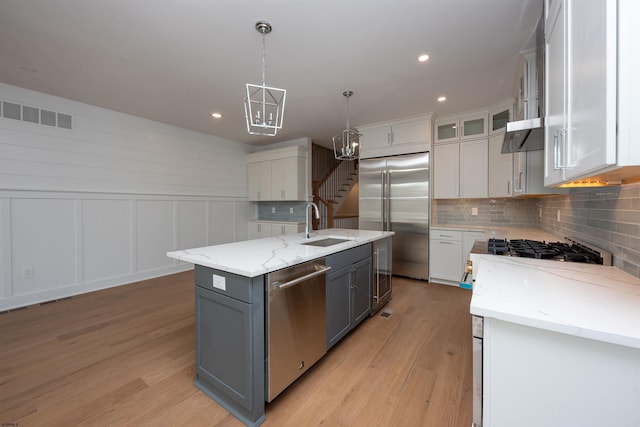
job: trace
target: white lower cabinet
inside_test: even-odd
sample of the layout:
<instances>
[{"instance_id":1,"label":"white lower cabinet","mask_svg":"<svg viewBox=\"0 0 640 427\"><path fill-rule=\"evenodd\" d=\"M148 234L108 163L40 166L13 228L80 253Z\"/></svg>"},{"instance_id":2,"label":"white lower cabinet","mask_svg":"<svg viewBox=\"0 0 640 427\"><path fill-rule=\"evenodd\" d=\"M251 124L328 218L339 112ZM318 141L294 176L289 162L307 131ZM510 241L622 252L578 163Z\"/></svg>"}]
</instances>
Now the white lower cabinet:
<instances>
[{"instance_id":1,"label":"white lower cabinet","mask_svg":"<svg viewBox=\"0 0 640 427\"><path fill-rule=\"evenodd\" d=\"M290 234L296 234L304 231L305 223L289 222L261 221L249 221L248 226L248 238L249 240L267 237Z\"/></svg>"},{"instance_id":2,"label":"white lower cabinet","mask_svg":"<svg viewBox=\"0 0 640 427\"><path fill-rule=\"evenodd\" d=\"M480 239L484 239L485 233L484 231L479 231L476 230L472 231L463 231L463 258L461 262L461 267L464 268L466 264L468 256L475 243L475 241Z\"/></svg>"},{"instance_id":3,"label":"white lower cabinet","mask_svg":"<svg viewBox=\"0 0 640 427\"><path fill-rule=\"evenodd\" d=\"M249 221L248 226L248 240L267 237L271 237L271 231L272 227L270 222L253 221Z\"/></svg>"},{"instance_id":4,"label":"white lower cabinet","mask_svg":"<svg viewBox=\"0 0 640 427\"><path fill-rule=\"evenodd\" d=\"M483 425L497 427L579 426L584 427L615 426L637 426L640 418L638 385L640 381L640 349L555 332L486 317L484 322L483 357Z\"/></svg>"},{"instance_id":5,"label":"white lower cabinet","mask_svg":"<svg viewBox=\"0 0 640 427\"><path fill-rule=\"evenodd\" d=\"M443 228L432 228L430 231L430 245L429 260L430 282L434 282L451 285L458 286L463 273L468 255L476 240L484 238L484 231L474 230L459 230Z\"/></svg>"}]
</instances>

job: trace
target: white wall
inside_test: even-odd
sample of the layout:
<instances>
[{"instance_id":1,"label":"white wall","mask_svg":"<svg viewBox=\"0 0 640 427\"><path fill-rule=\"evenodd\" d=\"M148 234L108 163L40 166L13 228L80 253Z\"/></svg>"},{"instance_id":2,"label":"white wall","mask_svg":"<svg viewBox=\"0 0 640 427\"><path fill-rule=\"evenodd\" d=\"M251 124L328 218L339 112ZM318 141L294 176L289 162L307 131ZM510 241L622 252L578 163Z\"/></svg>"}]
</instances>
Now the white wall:
<instances>
[{"instance_id":1,"label":"white wall","mask_svg":"<svg viewBox=\"0 0 640 427\"><path fill-rule=\"evenodd\" d=\"M167 251L246 239L247 221L253 208L247 201L246 154L252 149L247 145L11 86L0 84L0 100L61 112L73 116L73 129L69 130L0 117L0 311L185 270L192 266L165 257Z\"/></svg>"}]
</instances>

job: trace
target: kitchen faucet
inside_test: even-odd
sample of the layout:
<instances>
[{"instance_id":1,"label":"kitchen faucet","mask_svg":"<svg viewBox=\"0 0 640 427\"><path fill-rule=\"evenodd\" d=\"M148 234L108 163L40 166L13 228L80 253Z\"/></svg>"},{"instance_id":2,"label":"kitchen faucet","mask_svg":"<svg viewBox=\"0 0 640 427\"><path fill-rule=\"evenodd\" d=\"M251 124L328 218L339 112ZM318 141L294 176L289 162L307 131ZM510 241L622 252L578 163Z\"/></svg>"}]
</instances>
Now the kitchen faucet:
<instances>
[{"instance_id":1,"label":"kitchen faucet","mask_svg":"<svg viewBox=\"0 0 640 427\"><path fill-rule=\"evenodd\" d=\"M309 207L313 207L315 210L315 215L316 219L320 218L318 206L315 203L311 202L306 206L305 210L306 218L305 234L305 238L308 239L310 238L310 229L309 214L308 209L309 211Z\"/></svg>"}]
</instances>

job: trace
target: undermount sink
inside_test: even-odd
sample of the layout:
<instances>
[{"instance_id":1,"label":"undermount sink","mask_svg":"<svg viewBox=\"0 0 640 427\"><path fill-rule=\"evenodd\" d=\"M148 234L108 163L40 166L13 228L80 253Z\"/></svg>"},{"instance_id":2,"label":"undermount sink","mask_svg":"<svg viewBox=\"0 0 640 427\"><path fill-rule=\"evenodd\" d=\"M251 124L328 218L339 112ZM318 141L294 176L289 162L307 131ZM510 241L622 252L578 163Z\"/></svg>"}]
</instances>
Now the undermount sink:
<instances>
[{"instance_id":1,"label":"undermount sink","mask_svg":"<svg viewBox=\"0 0 640 427\"><path fill-rule=\"evenodd\" d=\"M325 239L316 240L303 243L300 244L305 245L306 245L322 247L326 247L346 242L350 241L352 239L338 238L323 238Z\"/></svg>"}]
</instances>

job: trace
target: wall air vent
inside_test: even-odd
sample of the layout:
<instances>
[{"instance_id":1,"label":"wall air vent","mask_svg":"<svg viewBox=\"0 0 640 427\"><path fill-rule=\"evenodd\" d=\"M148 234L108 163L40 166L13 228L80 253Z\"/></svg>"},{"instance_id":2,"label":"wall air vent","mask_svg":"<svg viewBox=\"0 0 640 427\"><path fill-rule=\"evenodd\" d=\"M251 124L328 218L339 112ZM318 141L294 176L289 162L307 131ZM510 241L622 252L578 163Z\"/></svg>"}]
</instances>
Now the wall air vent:
<instances>
[{"instance_id":1,"label":"wall air vent","mask_svg":"<svg viewBox=\"0 0 640 427\"><path fill-rule=\"evenodd\" d=\"M7 101L1 101L1 117L8 119L17 120L65 129L72 130L72 117L71 115L38 108L19 104Z\"/></svg>"}]
</instances>

